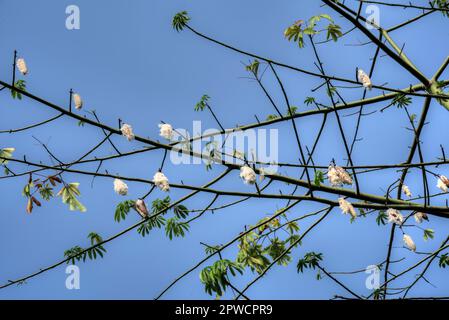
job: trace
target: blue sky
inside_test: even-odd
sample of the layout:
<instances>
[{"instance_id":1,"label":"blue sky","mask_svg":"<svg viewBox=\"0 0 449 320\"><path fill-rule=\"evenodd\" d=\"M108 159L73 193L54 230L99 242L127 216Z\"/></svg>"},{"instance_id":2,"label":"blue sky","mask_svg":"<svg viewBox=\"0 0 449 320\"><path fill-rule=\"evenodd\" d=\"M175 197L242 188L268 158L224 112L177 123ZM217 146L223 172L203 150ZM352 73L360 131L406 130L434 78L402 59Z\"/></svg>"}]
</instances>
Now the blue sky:
<instances>
[{"instance_id":1,"label":"blue sky","mask_svg":"<svg viewBox=\"0 0 449 320\"><path fill-rule=\"evenodd\" d=\"M216 124L208 113L194 113L193 106L205 92L211 97L211 104L223 125L227 127L254 122L254 113L261 119L274 112L256 83L248 80L243 64L250 59L199 38L187 31L178 34L170 27L174 13L187 9L197 30L240 48L296 66L316 71L310 44L301 50L284 39L283 30L294 21L322 13L330 13L345 31L351 26L317 1L269 1L119 1L2 1L0 5L0 79L10 81L12 54L15 48L27 61L31 73L26 78L28 91L60 105L67 105L69 88L80 93L85 101L84 111L95 110L103 122L115 126L119 117L133 126L137 134L159 140L157 124L164 120L177 128L191 129L193 120L201 120L203 128L215 128ZM225 243L250 225L285 205L285 201L253 199L233 207L206 215L194 222L186 238L170 240L160 230L143 238L135 231L108 244L106 258L78 265L81 271L81 290L65 289L65 267L59 267L22 285L0 290L0 299L152 299L175 278L205 256L200 241L212 244ZM0 282L4 282L38 270L63 258L63 251L75 245L88 246L87 234L93 230L107 238L139 220L137 215L130 215L124 222L116 223L113 218L115 207L122 199L113 193L111 179L97 178L91 188L91 177L66 174L65 180L81 182L81 200L88 208L87 213L71 212L56 198L28 216L25 211L26 202L21 192L27 177L0 180L1 209L0 220ZM297 275L295 266L298 258L308 251L323 252L323 266L330 271L362 269L385 260L390 226L376 226L375 214L351 224L337 209L319 227L314 230L293 253L294 262L287 267L275 267L246 293L253 299L327 299L345 292L328 279L316 280L314 272ZM0 147L15 147L18 159L26 154L29 161L51 163L50 159L33 136L47 144L63 162L73 161L104 137L101 131L90 126L79 127L74 119L62 118L49 125L14 135L0 134ZM377 112L363 119L360 134L363 140L355 145L354 161L359 164L398 163L406 160L412 137L404 111L393 108L379 112L386 102L366 107ZM436 13L392 35L426 76L431 77L449 52L447 20ZM356 66L369 71L374 45L352 46L366 42L366 37L356 31L338 42L317 47L327 72L342 77L353 77ZM20 127L57 115L54 111L27 99L17 101L5 90L0 95L0 130ZM440 144L449 148L443 132L447 125L448 112L433 101L422 137L425 160L430 162L440 156ZM108 172L151 179L159 165L163 152L159 151L108 162L104 167ZM278 69L292 104L305 111L304 98L312 95L322 102L328 104L324 91L313 93L309 90L321 83L318 79L283 69ZM327 165L333 157L340 163L345 163L345 154L334 115L330 117L314 159L316 164ZM207 172L203 165L178 167L167 163L164 171L171 181L202 185L224 169L217 166ZM387 57L381 57L373 78L374 83L403 88L417 81ZM164 299L209 298L198 279L199 268L169 291ZM433 216L425 227L435 229L435 239L425 242L418 227L406 229L417 242L419 251L434 251L446 236L447 221ZM410 296L447 295L448 276L435 265L426 277L435 287L421 280ZM364 175L360 182L366 192L381 194L400 175L394 169ZM286 123L272 126L279 130L279 160L285 162L298 159L291 125ZM392 259L407 259L393 266L392 271L397 273L423 257L402 248L402 236L397 232ZM296 120L305 145L311 146L321 121L321 116ZM381 25L389 26L412 17L417 11L381 8ZM65 7L71 4L78 5L81 11L81 29L70 31L65 28ZM366 274L341 277L342 281L361 294L370 293L364 286ZM217 188L253 192L251 188L242 184L234 171ZM279 88L268 71L263 81L278 104L286 111ZM406 183L417 194L422 194L419 171L410 172ZM289 212L293 218L320 208L312 204L302 204ZM113 140L121 150L133 150L143 147L139 142L128 143L117 137ZM212 198L210 194L187 201L188 208L200 208ZM146 192L148 186L130 183L130 198L139 197ZM343 118L346 135L353 136L356 118L349 116ZM346 101L362 98L362 89L342 90ZM245 275L234 280L234 285L242 287L257 275L247 271ZM423 99L414 98L409 112L419 114ZM113 154L113 149L105 144L96 155ZM176 199L184 195L186 191L172 190L169 197ZM224 252L225 257L234 259L236 250L235 246ZM442 205L447 196L432 199L434 205ZM275 183L268 190L275 193L284 186ZM224 196L217 203L224 204L236 199ZM439 166L438 173L449 175L447 166ZM299 171L282 169L279 173L297 175ZM80 169L94 171L96 166L82 165ZM151 198L166 196L160 191L155 191ZM400 287L408 282L396 281L392 287ZM313 219L300 224L304 231ZM27 168L14 165L15 171L21 172ZM411 281L416 272L411 272L406 280ZM374 89L368 96L379 95ZM436 182L431 178L434 193ZM230 290L225 297L232 298Z\"/></svg>"}]
</instances>

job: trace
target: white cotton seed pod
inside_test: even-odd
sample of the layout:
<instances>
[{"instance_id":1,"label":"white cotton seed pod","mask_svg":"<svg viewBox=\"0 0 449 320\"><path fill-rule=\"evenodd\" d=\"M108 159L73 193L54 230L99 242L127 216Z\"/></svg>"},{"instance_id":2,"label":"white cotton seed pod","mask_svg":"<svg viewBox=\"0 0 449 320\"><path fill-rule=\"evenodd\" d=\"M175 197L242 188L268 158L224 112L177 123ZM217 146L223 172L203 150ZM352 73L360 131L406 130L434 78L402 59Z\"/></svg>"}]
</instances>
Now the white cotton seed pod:
<instances>
[{"instance_id":1,"label":"white cotton seed pod","mask_svg":"<svg viewBox=\"0 0 449 320\"><path fill-rule=\"evenodd\" d=\"M240 176L243 180L245 184L254 184L256 181L256 174L253 169L246 165L245 165L240 168Z\"/></svg>"},{"instance_id":2,"label":"white cotton seed pod","mask_svg":"<svg viewBox=\"0 0 449 320\"><path fill-rule=\"evenodd\" d=\"M331 164L328 169L328 171L327 175L330 182L332 186L340 186L344 184L351 185L353 181L350 175L342 168L338 166Z\"/></svg>"},{"instance_id":3,"label":"white cotton seed pod","mask_svg":"<svg viewBox=\"0 0 449 320\"><path fill-rule=\"evenodd\" d=\"M398 225L402 225L404 219L402 215L398 210L390 208L391 209L388 209L386 213L387 213L388 217L388 222L397 224Z\"/></svg>"},{"instance_id":4,"label":"white cotton seed pod","mask_svg":"<svg viewBox=\"0 0 449 320\"><path fill-rule=\"evenodd\" d=\"M144 218L148 217L149 214L145 203L142 199L138 199L135 203L135 209L139 214L142 218Z\"/></svg>"},{"instance_id":5,"label":"white cotton seed pod","mask_svg":"<svg viewBox=\"0 0 449 320\"><path fill-rule=\"evenodd\" d=\"M163 191L165 192L169 191L170 188L168 179L162 172L158 172L154 175L153 180L154 184Z\"/></svg>"},{"instance_id":6,"label":"white cotton seed pod","mask_svg":"<svg viewBox=\"0 0 449 320\"><path fill-rule=\"evenodd\" d=\"M422 212L417 212L414 214L414 218L417 223L422 223L424 219L428 221L428 217L426 213Z\"/></svg>"},{"instance_id":7,"label":"white cotton seed pod","mask_svg":"<svg viewBox=\"0 0 449 320\"><path fill-rule=\"evenodd\" d=\"M445 176L441 175L442 176L439 176L437 183L437 187L444 192L448 192L449 183L449 179Z\"/></svg>"},{"instance_id":8,"label":"white cotton seed pod","mask_svg":"<svg viewBox=\"0 0 449 320\"><path fill-rule=\"evenodd\" d=\"M341 209L343 214L350 214L354 220L357 216L356 212L352 204L343 198L342 197L338 199L340 208Z\"/></svg>"},{"instance_id":9,"label":"white cotton seed pod","mask_svg":"<svg viewBox=\"0 0 449 320\"><path fill-rule=\"evenodd\" d=\"M329 166L327 175L328 177L328 179L332 186L342 185L340 184L342 184L339 176L336 170L335 171L335 167L331 165L332 166Z\"/></svg>"},{"instance_id":10,"label":"white cotton seed pod","mask_svg":"<svg viewBox=\"0 0 449 320\"><path fill-rule=\"evenodd\" d=\"M132 141L135 137L133 130L131 126L127 124L123 124L121 128L122 135L126 137L128 141Z\"/></svg>"},{"instance_id":11,"label":"white cotton seed pod","mask_svg":"<svg viewBox=\"0 0 449 320\"><path fill-rule=\"evenodd\" d=\"M338 175L339 175L341 180L343 184L351 185L353 182L353 181L350 175L342 168L338 166L335 166L335 168L337 171Z\"/></svg>"},{"instance_id":12,"label":"white cotton seed pod","mask_svg":"<svg viewBox=\"0 0 449 320\"><path fill-rule=\"evenodd\" d=\"M405 234L404 233L403 240L403 241L406 247L412 251L416 251L416 245L413 240L409 235Z\"/></svg>"},{"instance_id":13,"label":"white cotton seed pod","mask_svg":"<svg viewBox=\"0 0 449 320\"><path fill-rule=\"evenodd\" d=\"M361 69L358 69L358 81L362 83L364 87L369 89L370 91L372 88L372 84L371 80L367 74Z\"/></svg>"},{"instance_id":14,"label":"white cotton seed pod","mask_svg":"<svg viewBox=\"0 0 449 320\"><path fill-rule=\"evenodd\" d=\"M82 98L81 97L78 93L74 93L73 95L73 99L74 103L76 109L79 110L82 108L83 104Z\"/></svg>"},{"instance_id":15,"label":"white cotton seed pod","mask_svg":"<svg viewBox=\"0 0 449 320\"><path fill-rule=\"evenodd\" d=\"M160 136L163 137L168 140L171 140L173 136L173 129L171 125L169 124L159 124L160 132Z\"/></svg>"},{"instance_id":16,"label":"white cotton seed pod","mask_svg":"<svg viewBox=\"0 0 449 320\"><path fill-rule=\"evenodd\" d=\"M119 179L114 179L114 191L119 195L123 196L127 195L128 191L128 187L126 183Z\"/></svg>"},{"instance_id":17,"label":"white cotton seed pod","mask_svg":"<svg viewBox=\"0 0 449 320\"><path fill-rule=\"evenodd\" d=\"M23 75L27 75L28 71L28 69L25 60L22 58L18 58L16 62L16 65L18 69Z\"/></svg>"},{"instance_id":18,"label":"white cotton seed pod","mask_svg":"<svg viewBox=\"0 0 449 320\"><path fill-rule=\"evenodd\" d=\"M402 189L403 193L408 197L410 198L412 195L412 194L408 186L404 185L403 184Z\"/></svg>"}]
</instances>

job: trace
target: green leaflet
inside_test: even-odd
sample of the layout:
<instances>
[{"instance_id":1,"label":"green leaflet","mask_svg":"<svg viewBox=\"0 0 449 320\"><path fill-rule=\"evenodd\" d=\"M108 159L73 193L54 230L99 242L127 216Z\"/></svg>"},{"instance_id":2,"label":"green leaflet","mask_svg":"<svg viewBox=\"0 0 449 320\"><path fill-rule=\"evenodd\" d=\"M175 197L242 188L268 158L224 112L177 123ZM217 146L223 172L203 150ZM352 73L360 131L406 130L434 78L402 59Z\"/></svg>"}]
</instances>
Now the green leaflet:
<instances>
[{"instance_id":1,"label":"green leaflet","mask_svg":"<svg viewBox=\"0 0 449 320\"><path fill-rule=\"evenodd\" d=\"M85 212L87 211L86 207L76 198L81 194L78 187L79 187L79 183L70 183L64 187L59 191L57 195L62 197L62 202L69 205L69 210L72 211L76 211Z\"/></svg>"},{"instance_id":2,"label":"green leaflet","mask_svg":"<svg viewBox=\"0 0 449 320\"><path fill-rule=\"evenodd\" d=\"M8 158L8 159L12 158L13 153L15 150L15 148L2 148L4 149L0 149L0 157L3 158ZM0 164L4 165L8 163L8 160L2 159L0 159Z\"/></svg>"}]
</instances>

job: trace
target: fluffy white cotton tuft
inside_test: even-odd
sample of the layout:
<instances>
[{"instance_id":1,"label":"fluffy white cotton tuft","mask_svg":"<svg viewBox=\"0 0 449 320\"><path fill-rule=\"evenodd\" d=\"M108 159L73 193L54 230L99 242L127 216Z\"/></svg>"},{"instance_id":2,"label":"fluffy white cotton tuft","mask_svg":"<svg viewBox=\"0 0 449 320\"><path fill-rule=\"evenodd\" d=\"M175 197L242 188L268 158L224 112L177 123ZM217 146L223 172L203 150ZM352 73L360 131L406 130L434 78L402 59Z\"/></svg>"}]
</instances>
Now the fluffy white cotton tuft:
<instances>
[{"instance_id":1,"label":"fluffy white cotton tuft","mask_svg":"<svg viewBox=\"0 0 449 320\"><path fill-rule=\"evenodd\" d=\"M160 136L163 137L168 140L171 140L173 136L173 129L171 125L169 124L159 124L160 132Z\"/></svg>"},{"instance_id":2,"label":"fluffy white cotton tuft","mask_svg":"<svg viewBox=\"0 0 449 320\"><path fill-rule=\"evenodd\" d=\"M340 208L344 214L350 214L354 220L357 216L356 212L352 204L343 198L342 197L338 199Z\"/></svg>"},{"instance_id":3,"label":"fluffy white cotton tuft","mask_svg":"<svg viewBox=\"0 0 449 320\"><path fill-rule=\"evenodd\" d=\"M398 225L402 225L404 219L402 215L398 210L390 208L390 209L387 210L388 220L390 223L394 223Z\"/></svg>"},{"instance_id":4,"label":"fluffy white cotton tuft","mask_svg":"<svg viewBox=\"0 0 449 320\"><path fill-rule=\"evenodd\" d=\"M16 62L16 65L18 69L23 75L27 75L28 71L28 68L26 63L24 59L22 58L18 58Z\"/></svg>"},{"instance_id":5,"label":"fluffy white cotton tuft","mask_svg":"<svg viewBox=\"0 0 449 320\"><path fill-rule=\"evenodd\" d=\"M240 168L240 176L246 184L254 184L256 181L256 174L253 169L246 165L245 165Z\"/></svg>"},{"instance_id":6,"label":"fluffy white cotton tuft","mask_svg":"<svg viewBox=\"0 0 449 320\"><path fill-rule=\"evenodd\" d=\"M75 106L76 109L79 110L82 108L83 104L82 98L81 97L78 93L74 93L73 95L73 99Z\"/></svg>"},{"instance_id":7,"label":"fluffy white cotton tuft","mask_svg":"<svg viewBox=\"0 0 449 320\"><path fill-rule=\"evenodd\" d=\"M126 137L128 141L132 141L135 137L133 130L131 126L127 124L123 124L121 128L122 135Z\"/></svg>"},{"instance_id":8,"label":"fluffy white cotton tuft","mask_svg":"<svg viewBox=\"0 0 449 320\"><path fill-rule=\"evenodd\" d=\"M114 182L114 190L118 195L122 195L123 196L127 195L128 191L128 187L126 183L119 179L115 179Z\"/></svg>"},{"instance_id":9,"label":"fluffy white cotton tuft","mask_svg":"<svg viewBox=\"0 0 449 320\"><path fill-rule=\"evenodd\" d=\"M416 251L416 245L413 240L409 235L405 234L404 233L403 239L405 246L412 251Z\"/></svg>"},{"instance_id":10,"label":"fluffy white cotton tuft","mask_svg":"<svg viewBox=\"0 0 449 320\"><path fill-rule=\"evenodd\" d=\"M417 223L422 223L424 219L425 220L428 220L428 217L426 213L422 212L417 212L414 214L414 218Z\"/></svg>"},{"instance_id":11,"label":"fluffy white cotton tuft","mask_svg":"<svg viewBox=\"0 0 449 320\"><path fill-rule=\"evenodd\" d=\"M162 172L158 172L154 175L153 180L153 181L157 187L166 192L169 191L170 188L168 179Z\"/></svg>"},{"instance_id":12,"label":"fluffy white cotton tuft","mask_svg":"<svg viewBox=\"0 0 449 320\"><path fill-rule=\"evenodd\" d=\"M439 177L437 183L437 187L444 192L448 192L449 183L449 179L446 176L442 175L440 176Z\"/></svg>"},{"instance_id":13,"label":"fluffy white cotton tuft","mask_svg":"<svg viewBox=\"0 0 449 320\"><path fill-rule=\"evenodd\" d=\"M351 177L343 168L333 164L331 164L328 169L328 171L327 175L330 182L332 186L340 186L344 184L351 185L353 181Z\"/></svg>"},{"instance_id":14,"label":"fluffy white cotton tuft","mask_svg":"<svg viewBox=\"0 0 449 320\"><path fill-rule=\"evenodd\" d=\"M361 69L358 69L358 81L362 83L364 87L369 89L370 91L372 88L372 84L371 80L367 74Z\"/></svg>"}]
</instances>

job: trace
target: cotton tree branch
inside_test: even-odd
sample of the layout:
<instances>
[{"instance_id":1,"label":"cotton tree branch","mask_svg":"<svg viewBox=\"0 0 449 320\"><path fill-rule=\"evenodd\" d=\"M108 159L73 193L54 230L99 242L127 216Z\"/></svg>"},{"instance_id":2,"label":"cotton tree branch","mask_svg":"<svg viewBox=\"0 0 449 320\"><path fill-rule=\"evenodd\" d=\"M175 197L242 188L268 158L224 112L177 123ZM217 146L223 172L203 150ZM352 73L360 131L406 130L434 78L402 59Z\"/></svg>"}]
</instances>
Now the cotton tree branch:
<instances>
[{"instance_id":1,"label":"cotton tree branch","mask_svg":"<svg viewBox=\"0 0 449 320\"><path fill-rule=\"evenodd\" d=\"M45 120L37 123L20 128L15 129L1 130L0 133L10 133L8 134L24 131L41 126L45 124L47 124L63 116L62 112L61 114L58 115Z\"/></svg>"},{"instance_id":2,"label":"cotton tree branch","mask_svg":"<svg viewBox=\"0 0 449 320\"><path fill-rule=\"evenodd\" d=\"M298 200L278 211L272 216L268 219L246 230L226 243L227 244L222 245L213 252L204 258L182 274L172 281L155 299L156 300L160 299L166 292L182 279L200 266L205 262L237 241L241 238L253 231L258 229L260 227L267 224L292 208L301 202Z\"/></svg>"},{"instance_id":3,"label":"cotton tree branch","mask_svg":"<svg viewBox=\"0 0 449 320\"><path fill-rule=\"evenodd\" d=\"M295 67L263 57L259 55L248 52L234 47L219 41L205 35L197 31L193 28L187 24L186 28L190 30L197 35L207 40L239 53L261 60L265 61L265 62L302 73L312 76L324 79L337 81L360 85L358 81L353 80L334 76L324 76L319 73L313 72L299 68ZM372 86L373 88L387 91L418 96L427 96L443 98L447 98L447 95L425 94L420 94L415 92L409 91L409 92L383 86L373 84ZM423 83L425 88L429 85L428 81ZM392 51L387 47L388 50ZM394 53L393 51L393 55L396 56Z\"/></svg>"},{"instance_id":4,"label":"cotton tree branch","mask_svg":"<svg viewBox=\"0 0 449 320\"><path fill-rule=\"evenodd\" d=\"M331 88L333 88L331 81L327 80L326 84L333 107L335 116L336 117L338 126L343 143L350 165L353 166L354 164L351 155L351 151L348 144L344 131L342 123L338 112L336 109L336 105ZM309 36L310 41L321 72L325 76L325 72L324 67L317 50L313 40L312 36ZM352 170L357 193L360 193L360 189L358 180L357 175L354 169ZM345 105L345 100L339 95L337 90L335 91Z\"/></svg>"},{"instance_id":5,"label":"cotton tree branch","mask_svg":"<svg viewBox=\"0 0 449 320\"><path fill-rule=\"evenodd\" d=\"M349 21L355 26L363 33L375 44L379 47L390 57L400 65L421 82L427 87L430 86L430 82L422 73L418 71L408 59L402 54L398 55L383 43L380 41L368 30L356 19L341 7L346 7L340 3L337 3L332 0L321 0L326 4L335 11L340 14ZM387 33L385 31L384 35L385 37Z\"/></svg>"},{"instance_id":6,"label":"cotton tree branch","mask_svg":"<svg viewBox=\"0 0 449 320\"><path fill-rule=\"evenodd\" d=\"M410 2L406 4L394 3L378 1L370 0L356 0L362 3L375 4L386 6L395 7L400 7L406 9L416 9L430 11L434 11L449 12L449 9L445 8L440 8L433 6L429 7L417 5L415 5Z\"/></svg>"},{"instance_id":7,"label":"cotton tree branch","mask_svg":"<svg viewBox=\"0 0 449 320\"><path fill-rule=\"evenodd\" d=\"M432 78L433 81L435 81L439 79L439 78L446 69L449 64L449 56L448 56L443 63L436 72Z\"/></svg>"},{"instance_id":8,"label":"cotton tree branch","mask_svg":"<svg viewBox=\"0 0 449 320\"><path fill-rule=\"evenodd\" d=\"M384 283L380 286L380 289L385 288L387 284L409 272L439 253L440 252L448 248L449 248L449 244L446 244L424 258L410 267L389 279ZM366 298L368 299L374 294L372 293Z\"/></svg>"},{"instance_id":9,"label":"cotton tree branch","mask_svg":"<svg viewBox=\"0 0 449 320\"><path fill-rule=\"evenodd\" d=\"M306 111L301 113L294 114L293 116L286 116L281 119L276 119L253 124L226 130L225 132L213 133L190 139L189 142L216 135L225 133L228 134L235 132L251 129L268 125L287 120L291 118L296 118L309 116L317 114L329 113L334 112L334 109L340 110L358 106L370 104L387 100L394 98L398 94L390 93L367 99L347 103L342 105L337 105L333 110L332 108ZM117 129L81 116L66 110L66 109L20 89L14 89L23 95L42 104L58 111L65 115L88 124L110 132L117 135L121 135L121 131ZM137 135L135 140L154 146L148 150L153 150L161 148L169 148L180 143L177 142L167 145L148 139L141 137ZM417 95L416 91L424 90L426 88L422 85L416 85L402 90L396 90L395 92L399 93ZM421 96L441 98L445 98L445 95L431 95L425 94ZM5 87L12 88L10 85L0 80L0 84L5 85ZM449 81L445 81L444 84L449 84Z\"/></svg>"},{"instance_id":10,"label":"cotton tree branch","mask_svg":"<svg viewBox=\"0 0 449 320\"><path fill-rule=\"evenodd\" d=\"M297 239L283 252L275 259L255 278L244 287L241 291L242 295L244 293L253 285L259 280L283 257L291 251L294 247L300 243L307 234L323 221L326 216L332 211L333 207L332 206L318 219ZM237 301L241 295L240 293L236 298ZM359 299L360 297L355 294Z\"/></svg>"},{"instance_id":11,"label":"cotton tree branch","mask_svg":"<svg viewBox=\"0 0 449 320\"><path fill-rule=\"evenodd\" d=\"M5 288L17 283L20 283L44 273L61 265L72 259L82 255L88 251L103 245L113 240L122 236L132 230L136 228L144 223L149 219L153 219L162 214L168 210L192 197L200 192L198 191L194 191L185 196L178 200L172 203L167 207L162 210L157 212L150 216L146 219L143 219L137 223L104 240L93 245L81 251L75 255L62 260L52 265L45 268L40 269L39 271L16 280L10 280L5 284L0 286L0 290L1 289ZM225 176L229 173L229 170L225 170L224 172L203 186L207 187L221 180Z\"/></svg>"},{"instance_id":12,"label":"cotton tree branch","mask_svg":"<svg viewBox=\"0 0 449 320\"><path fill-rule=\"evenodd\" d=\"M413 282L406 290L403 296L403 299L405 299L410 290L415 286L418 281L424 277L424 275L428 270L435 258L437 258L437 255L433 255L431 259L428 262L423 270L419 275ZM447 237L445 241L441 244L440 248L444 247L449 240L449 237Z\"/></svg>"},{"instance_id":13,"label":"cotton tree branch","mask_svg":"<svg viewBox=\"0 0 449 320\"><path fill-rule=\"evenodd\" d=\"M416 16L416 17L413 18L405 21L389 28L385 30L388 32L392 32L399 29L404 27L425 17L435 12L436 11L428 11L424 13Z\"/></svg>"},{"instance_id":14,"label":"cotton tree branch","mask_svg":"<svg viewBox=\"0 0 449 320\"><path fill-rule=\"evenodd\" d=\"M114 128L108 126L83 117L68 111L63 108L58 106L43 99L35 96L25 91L17 90L26 96L32 99L59 111L63 114L90 124L99 128L104 129L114 134L121 135L120 131ZM175 149L174 147L177 143L167 145L144 138L136 136L136 140L149 144L153 146L152 148L148 148L148 150L152 150L160 148L168 149L177 150L181 149ZM278 121L268 121L264 123L259 123L243 127L228 130L227 132L234 132L240 130L244 130L269 124L273 123ZM383 96L380 96L369 99L365 99L364 101L354 102L353 105L357 105L377 102L385 99L389 96L387 95ZM302 116L310 115L318 113L323 113L323 110L311 110L313 111L304 112ZM204 158L204 156L198 153L190 152L190 155ZM419 85L414 88L412 86L409 91L418 90L422 87ZM348 107L352 104L347 102L346 107ZM332 112L332 109L327 109L327 112ZM0 81L0 82L9 87L9 85ZM209 135L205 135L202 137L206 137ZM396 95L391 95L392 98ZM294 116L296 117L300 115L299 114ZM138 152L144 152L143 150ZM199 139L200 137L196 138Z\"/></svg>"},{"instance_id":15,"label":"cotton tree branch","mask_svg":"<svg viewBox=\"0 0 449 320\"><path fill-rule=\"evenodd\" d=\"M361 121L363 115L364 105L361 105L359 109L357 120L356 127L351 145L350 150L350 154L352 154L357 138L359 132ZM369 73L369 77L371 78L374 72L378 57L379 57L380 49L381 48L377 47L374 55ZM365 88L363 93L362 100L365 100L367 92L367 89ZM382 33L379 33L379 39L381 42L382 38Z\"/></svg>"},{"instance_id":16,"label":"cotton tree branch","mask_svg":"<svg viewBox=\"0 0 449 320\"><path fill-rule=\"evenodd\" d=\"M412 143L406 163L412 163L417 147L420 142L420 137L423 127L424 127L431 102L431 98L426 98L421 113L420 119L417 127L414 133L414 139ZM390 260L394 238L396 226L394 223L391 228L390 237L388 246L387 257L386 259L387 261L384 273L385 293L387 292L388 286L388 272L390 264L389 262ZM404 182L408 172L408 168L404 168L400 177L398 189L397 194L397 198L401 200L402 189Z\"/></svg>"},{"instance_id":17,"label":"cotton tree branch","mask_svg":"<svg viewBox=\"0 0 449 320\"><path fill-rule=\"evenodd\" d=\"M415 210L428 213L440 217L449 218L448 207L428 206L401 200L397 200L380 196L364 193L357 193L349 189L325 186L326 185L309 185L307 181L295 179L280 175L267 175L265 176L270 179L296 185L316 191L320 191L356 199L363 201L358 203L353 203L354 207L359 208L385 209L390 208L394 208L402 210ZM201 191L208 193L231 196L262 198L273 199L284 199L303 200L327 204L335 206L338 205L338 201L331 200L317 197L292 195L274 194L254 193L220 190L216 190L203 187L199 187L190 185L171 183L170 186L174 188ZM86 171L71 169L58 169L60 170L85 175L121 179L127 181L144 183L154 185L152 180L101 173L97 173ZM16 162L49 169L55 169L51 166L18 159L13 159L0 157L0 159L4 159L12 162ZM228 164L228 170L239 169L237 165Z\"/></svg>"},{"instance_id":18,"label":"cotton tree branch","mask_svg":"<svg viewBox=\"0 0 449 320\"><path fill-rule=\"evenodd\" d=\"M272 106L281 119L284 117L283 115L276 104L271 96L263 84L261 80L255 72L252 72L255 79L259 86L262 90Z\"/></svg>"},{"instance_id":19,"label":"cotton tree branch","mask_svg":"<svg viewBox=\"0 0 449 320\"><path fill-rule=\"evenodd\" d=\"M353 169L357 170L368 169L363 171L358 171L358 174L381 170L407 168L415 168L431 166L440 167L438 166L449 164L449 159L443 158L445 160L410 163L386 164L357 165L353 166L340 166L343 168L349 170ZM150 151L156 149L146 147L141 149L135 150L118 155L116 154L108 156L85 159L76 162L74 161L59 165L55 165L51 168L55 170L60 168L70 166L88 163L100 162L125 157ZM276 162L275 165L281 167L304 168L315 169L313 170L322 169L327 169L328 165L308 165L283 162ZM0 176L0 180L18 177L35 173L47 170L47 168L43 168L39 169L36 169L16 174L12 176ZM274 164L273 163L268 162L247 160L249 164L266 165ZM323 131L323 126L321 126L320 131ZM312 154L314 149L313 147L311 152Z\"/></svg>"},{"instance_id":20,"label":"cotton tree branch","mask_svg":"<svg viewBox=\"0 0 449 320\"><path fill-rule=\"evenodd\" d=\"M293 114L291 108L287 94L284 88L283 84L278 75L276 71L271 63L269 63L269 65L273 73L274 74L281 89L287 106L288 114L290 115L292 127L295 134L296 141L298 146L301 158L303 164L307 164L302 146L297 128L295 121L292 117ZM307 180L309 185L311 185L311 180L308 169L306 168L305 167L305 172ZM313 196L313 193L310 194Z\"/></svg>"},{"instance_id":21,"label":"cotton tree branch","mask_svg":"<svg viewBox=\"0 0 449 320\"><path fill-rule=\"evenodd\" d=\"M317 267L332 280L338 284L338 285L351 294L356 298L360 300L364 299L363 298L352 290L346 285L344 284L330 273L325 270L319 263L317 266Z\"/></svg>"},{"instance_id":22,"label":"cotton tree branch","mask_svg":"<svg viewBox=\"0 0 449 320\"><path fill-rule=\"evenodd\" d=\"M50 164L31 162L24 156L23 160L0 157L0 163L4 160L30 167L27 172L16 173L8 170L0 180L28 175L31 182L32 175L43 176L40 172L56 171L61 177L65 172L97 178L116 179L148 185L150 190L143 198L148 197L155 188L154 182L147 179L110 174L101 166L111 159L124 159L136 154L157 151L164 151L159 170L163 168L168 152L178 152L222 166L226 169L220 176L202 186L170 182L170 188L191 191L188 195L171 204L169 208L197 194L213 195L212 199L200 210L190 210L199 214L179 223L189 223L201 217L205 212L227 208L251 199L271 199L275 201L286 200L286 206L258 224L241 233L174 280L156 299L160 297L177 282L216 254L222 259L221 252L244 236L282 216L288 222L280 221L270 231L259 236L257 243L277 237L276 231L289 233L287 224L328 211L276 258L253 280L241 291L227 279L227 284L238 293L237 299L256 282L260 279L310 231L318 225L331 210L339 205L338 196L350 200L354 208L361 208L360 214L352 213L356 217L371 215L376 211L391 208L409 211L401 229L412 225L404 223L418 211L449 219L449 208L446 200L446 206L432 206L430 200L443 194L430 194L427 174L439 177L430 167L449 163L442 146L442 156L435 161L425 162L420 140L432 98L449 109L449 95L442 93L449 81L437 82L449 64L448 56L430 80L420 72L391 37L389 33L412 23L431 13L442 10L428 9L422 14L388 29L384 29L372 22L379 32L379 36L373 34L361 24L368 20L361 15L364 0L360 0L357 12L334 0L322 0L354 25L346 34L357 28L368 37L375 46L375 52L369 75L373 74L381 50L422 83L402 89L397 89L373 84L374 89L384 90L381 95L366 99L366 88L361 100L346 102L340 89L361 89L359 81L333 76L326 74L316 48L314 38L310 37L317 62L318 72L309 71L256 55L219 41L198 32L188 25L182 25L201 38L238 53L266 62L273 73L286 103L288 114L283 115L255 73L255 78L281 118L260 122L256 115L257 122L229 129L223 127L210 106L206 105L222 131L185 138L180 142L163 143L146 137L136 136L135 140L146 145L141 149L121 153L114 145L113 136L122 136L120 119L118 128L101 122L95 112L91 113L94 119L81 116L76 111L72 112L71 101L68 109L15 87L16 51L14 55L12 84L0 81L1 87L29 98L58 112L56 117L23 128L0 131L0 133L14 133L38 127L64 116L86 123L102 131L105 137L81 156L67 164L61 161L58 154L42 143L43 147L50 156ZM232 188L215 189L210 187L232 171L240 170L242 162L235 155L231 155L232 161L225 160L225 144L221 145L222 159L194 150L184 150L181 145L206 138L225 135L225 141L233 133L284 122L292 124L301 159L299 163L279 162L279 166L286 168L301 168L299 178L293 178L287 169L280 174L263 173L266 183L255 184L257 191L239 191ZM370 114L362 112L366 106L377 103L394 99L403 96L425 97L419 122L416 126L407 108L403 107L410 122L414 137L406 163L357 165L352 158L353 147L357 139L362 116ZM355 181L355 191L350 187L342 188L325 185L321 177L317 183L310 180L309 169L321 175L326 172L316 172L329 166L312 159L329 117L333 113L335 114L348 158L348 165L342 167L351 170ZM324 87L330 91L330 107L315 101L314 109L293 114L286 90L277 72L279 67L313 77L323 82L311 91L316 92ZM447 249L449 237L435 253L416 252L427 256L423 260L399 274L393 274L389 269L393 248L395 229L393 224L390 235L383 286L384 298L401 294L405 291L404 298L412 287L421 279L428 280L423 276L440 251ZM358 176L374 170L399 169L401 177L395 180L381 196L360 191ZM313 117L321 114L323 118L311 150L301 141L294 119ZM147 221L145 219L77 254L46 268L0 287L5 288L15 283L19 283L52 269L99 246L114 240ZM408 173L413 168L420 170L424 194L401 200L402 188ZM347 141L340 118L340 111L359 107L354 137L351 145ZM389 283L426 261L426 267L410 286L402 288L388 288ZM329 207L291 220L285 213L298 204L312 201L315 205L324 204ZM108 140L117 154L98 157L93 153ZM242 161L253 168L256 174L262 175L261 167L273 163L265 163L254 157ZM356 298L362 298L320 265L317 266L322 272ZM233 197L236 201L212 208L217 199L225 196ZM94 172L76 169L74 167L86 163L98 164ZM279 191L267 191L272 182L279 182L282 187ZM158 216L164 212L155 212L148 220ZM419 158L417 162L412 163L417 150ZM288 185L294 186L292 191L285 193ZM390 196L395 189L398 193L396 198ZM331 94L334 89L338 99Z\"/></svg>"}]
</instances>

